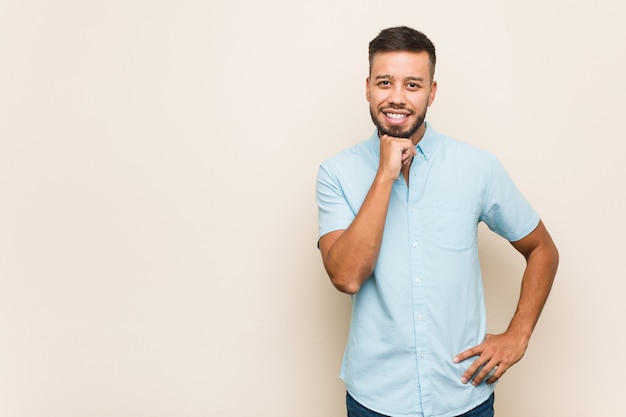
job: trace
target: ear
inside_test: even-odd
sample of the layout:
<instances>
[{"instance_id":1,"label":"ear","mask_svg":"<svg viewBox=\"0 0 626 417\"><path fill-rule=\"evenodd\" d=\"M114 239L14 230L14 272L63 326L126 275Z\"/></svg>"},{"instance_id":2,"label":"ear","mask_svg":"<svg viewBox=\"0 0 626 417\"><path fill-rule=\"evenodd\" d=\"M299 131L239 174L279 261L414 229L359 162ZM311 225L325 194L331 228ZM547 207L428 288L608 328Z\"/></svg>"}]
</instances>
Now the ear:
<instances>
[{"instance_id":1,"label":"ear","mask_svg":"<svg viewBox=\"0 0 626 417\"><path fill-rule=\"evenodd\" d=\"M431 85L431 90L429 94L428 100L428 104L427 105L429 106L434 102L437 90L437 81L433 81Z\"/></svg>"},{"instance_id":2,"label":"ear","mask_svg":"<svg viewBox=\"0 0 626 417\"><path fill-rule=\"evenodd\" d=\"M366 79L366 99L369 103L370 101L370 79L368 76Z\"/></svg>"}]
</instances>

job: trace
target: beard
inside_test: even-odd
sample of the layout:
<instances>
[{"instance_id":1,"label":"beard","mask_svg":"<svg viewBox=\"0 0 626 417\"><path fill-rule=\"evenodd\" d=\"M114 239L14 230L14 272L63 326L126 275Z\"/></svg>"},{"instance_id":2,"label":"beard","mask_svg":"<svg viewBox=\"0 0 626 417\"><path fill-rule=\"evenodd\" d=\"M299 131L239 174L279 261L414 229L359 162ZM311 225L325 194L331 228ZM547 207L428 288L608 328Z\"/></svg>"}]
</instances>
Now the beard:
<instances>
[{"instance_id":1,"label":"beard","mask_svg":"<svg viewBox=\"0 0 626 417\"><path fill-rule=\"evenodd\" d=\"M370 105L370 114L373 122L377 128L380 136L385 135L385 134L390 136L399 138L410 139L417 130L421 127L424 122L426 115L427 108L425 108L422 114L418 116L414 123L408 127L404 128L400 126L391 126L388 128L384 127L381 121L382 117L380 118L376 115ZM411 112L411 116L415 113Z\"/></svg>"}]
</instances>

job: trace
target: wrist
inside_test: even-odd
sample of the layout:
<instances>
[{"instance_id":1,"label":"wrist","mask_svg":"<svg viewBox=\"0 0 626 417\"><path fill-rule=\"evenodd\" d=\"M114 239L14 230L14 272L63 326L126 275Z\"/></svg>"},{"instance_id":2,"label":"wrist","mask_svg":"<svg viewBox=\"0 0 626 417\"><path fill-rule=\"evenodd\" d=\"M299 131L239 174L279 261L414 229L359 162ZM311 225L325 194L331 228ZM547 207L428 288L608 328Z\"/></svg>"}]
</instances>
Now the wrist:
<instances>
[{"instance_id":1,"label":"wrist","mask_svg":"<svg viewBox=\"0 0 626 417\"><path fill-rule=\"evenodd\" d=\"M507 329L506 332L525 344L526 345L528 344L532 334L533 329L526 326L519 325L512 322Z\"/></svg>"},{"instance_id":2,"label":"wrist","mask_svg":"<svg viewBox=\"0 0 626 417\"><path fill-rule=\"evenodd\" d=\"M398 178L400 174L399 172L394 175L393 173L389 173L382 169L379 169L374 179L374 184L387 185L393 185L393 184Z\"/></svg>"}]
</instances>

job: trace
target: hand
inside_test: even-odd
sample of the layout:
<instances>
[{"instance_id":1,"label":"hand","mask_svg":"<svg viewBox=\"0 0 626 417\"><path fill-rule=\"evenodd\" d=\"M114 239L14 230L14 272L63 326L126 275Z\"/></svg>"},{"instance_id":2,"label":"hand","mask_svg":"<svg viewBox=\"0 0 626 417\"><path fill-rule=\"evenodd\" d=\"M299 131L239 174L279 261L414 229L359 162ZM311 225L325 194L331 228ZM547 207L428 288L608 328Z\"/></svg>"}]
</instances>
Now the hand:
<instances>
[{"instance_id":1,"label":"hand","mask_svg":"<svg viewBox=\"0 0 626 417\"><path fill-rule=\"evenodd\" d=\"M462 376L461 380L464 384L470 382L475 386L479 385L490 372L495 371L486 382L488 385L494 383L501 378L506 371L523 357L528 343L527 339L521 337L510 332L506 332L499 335L487 335L484 342L465 351L452 358L454 363L459 363L471 357L478 356Z\"/></svg>"},{"instance_id":2,"label":"hand","mask_svg":"<svg viewBox=\"0 0 626 417\"><path fill-rule=\"evenodd\" d=\"M410 139L398 138L387 135L382 135L380 138L380 161L379 169L384 173L392 180L396 180L400 173L402 167L410 164L417 151L415 146Z\"/></svg>"}]
</instances>

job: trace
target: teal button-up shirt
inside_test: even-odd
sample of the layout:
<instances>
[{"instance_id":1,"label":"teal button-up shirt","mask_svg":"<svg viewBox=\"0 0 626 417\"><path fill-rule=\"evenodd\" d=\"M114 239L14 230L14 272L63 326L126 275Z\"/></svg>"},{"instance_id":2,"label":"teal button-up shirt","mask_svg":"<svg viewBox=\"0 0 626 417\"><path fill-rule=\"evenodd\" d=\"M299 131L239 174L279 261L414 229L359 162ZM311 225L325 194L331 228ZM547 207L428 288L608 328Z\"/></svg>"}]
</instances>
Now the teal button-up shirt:
<instances>
[{"instance_id":1,"label":"teal button-up shirt","mask_svg":"<svg viewBox=\"0 0 626 417\"><path fill-rule=\"evenodd\" d=\"M458 364L452 363L453 356L483 341L486 333L486 317L477 242L477 226L482 221L493 231L511 242L529 235L539 223L539 216L520 193L498 160L491 154L438 133L427 124L425 133L417 146L417 155L412 161L408 187L401 174L393 186L380 254L373 274L352 298L353 306L349 335L340 374L349 392L359 403L376 412L391 416L447 417L462 414L487 400L494 386L481 383L478 387L460 383L461 376L472 362L472 358ZM344 151L320 165L317 183L317 199L319 211L319 237L332 231L348 228L364 201L378 169L380 146L378 135L375 131L371 138Z\"/></svg>"}]
</instances>

